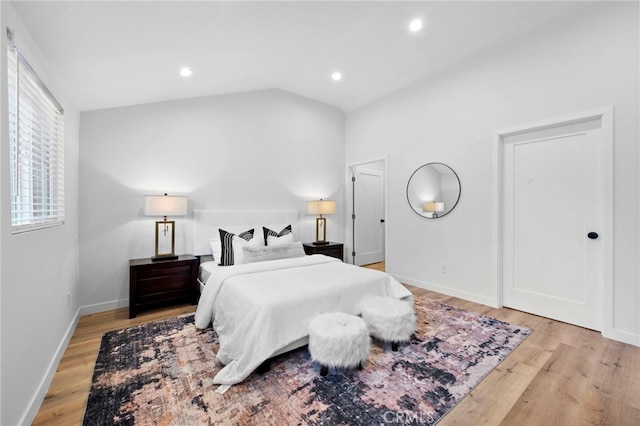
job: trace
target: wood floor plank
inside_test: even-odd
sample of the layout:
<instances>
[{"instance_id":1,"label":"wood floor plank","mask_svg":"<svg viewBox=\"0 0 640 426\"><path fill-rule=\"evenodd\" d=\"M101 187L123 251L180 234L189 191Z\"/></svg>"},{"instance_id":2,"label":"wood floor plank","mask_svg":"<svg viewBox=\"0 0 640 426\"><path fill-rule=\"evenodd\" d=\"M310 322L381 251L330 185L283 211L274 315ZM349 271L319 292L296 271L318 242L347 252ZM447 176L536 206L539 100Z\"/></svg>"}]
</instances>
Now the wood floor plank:
<instances>
[{"instance_id":1,"label":"wood floor plank","mask_svg":"<svg viewBox=\"0 0 640 426\"><path fill-rule=\"evenodd\" d=\"M609 424L613 425L626 424L639 424L638 410L622 401L611 398L603 394L594 384L594 380L600 376L597 370L603 368L596 349L587 347L576 347L561 343L524 391L502 422L503 425L524 424Z\"/></svg>"},{"instance_id":2,"label":"wood floor plank","mask_svg":"<svg viewBox=\"0 0 640 426\"><path fill-rule=\"evenodd\" d=\"M614 400L619 401L640 411L640 374L638 374L638 365L640 365L640 351L633 347L619 342L615 342L606 346L599 361L599 367L593 379L594 387L603 395Z\"/></svg>"},{"instance_id":3,"label":"wood floor plank","mask_svg":"<svg viewBox=\"0 0 640 426\"><path fill-rule=\"evenodd\" d=\"M538 371L535 367L521 362L510 356L497 367L465 398L439 423L443 425L467 425L498 424L510 410L529 383Z\"/></svg>"}]
</instances>

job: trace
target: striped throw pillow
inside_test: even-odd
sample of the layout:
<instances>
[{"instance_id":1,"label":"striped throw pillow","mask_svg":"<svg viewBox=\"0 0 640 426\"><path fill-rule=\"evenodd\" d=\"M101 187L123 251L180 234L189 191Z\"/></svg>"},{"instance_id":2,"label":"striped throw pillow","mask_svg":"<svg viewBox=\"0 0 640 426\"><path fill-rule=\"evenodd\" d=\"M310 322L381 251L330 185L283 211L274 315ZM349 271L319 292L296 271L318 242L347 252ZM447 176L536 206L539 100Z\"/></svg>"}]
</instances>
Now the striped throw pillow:
<instances>
[{"instance_id":1,"label":"striped throw pillow","mask_svg":"<svg viewBox=\"0 0 640 426\"><path fill-rule=\"evenodd\" d=\"M220 266L229 266L234 264L233 237L236 235L230 232L220 229L219 230L220 235L221 247ZM249 241L253 239L254 233L254 229L250 229L237 235L240 238Z\"/></svg>"},{"instance_id":2,"label":"striped throw pillow","mask_svg":"<svg viewBox=\"0 0 640 426\"><path fill-rule=\"evenodd\" d=\"M288 225L279 232L279 233L272 230L263 226L263 230L264 238L265 245L267 245L267 241L269 236L275 237L277 238L281 237L285 235L292 234L292 226Z\"/></svg>"}]
</instances>

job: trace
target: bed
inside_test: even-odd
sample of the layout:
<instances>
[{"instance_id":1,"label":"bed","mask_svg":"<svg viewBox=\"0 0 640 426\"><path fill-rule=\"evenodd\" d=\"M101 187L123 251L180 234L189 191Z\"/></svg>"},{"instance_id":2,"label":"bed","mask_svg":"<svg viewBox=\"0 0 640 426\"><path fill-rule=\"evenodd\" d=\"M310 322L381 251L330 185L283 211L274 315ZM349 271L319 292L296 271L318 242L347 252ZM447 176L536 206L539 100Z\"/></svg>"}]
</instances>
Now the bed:
<instances>
[{"instance_id":1,"label":"bed","mask_svg":"<svg viewBox=\"0 0 640 426\"><path fill-rule=\"evenodd\" d=\"M195 317L196 327L202 329L213 326L219 337L220 348L215 357L225 366L215 375L214 384L229 385L238 384L269 358L308 343L308 322L320 313L337 311L359 315L359 306L365 298L378 295L395 297L412 301L412 294L391 276L382 272L346 264L337 259L322 255L306 256L297 237L298 224L296 211L246 212L235 212L230 215L222 212L196 211L194 215L194 251L205 259L201 264L201 294ZM210 260L216 235L220 235L219 227L235 234L233 241L238 241L238 233L254 228L253 238L264 238L264 227L278 233L290 225L294 241L278 244L249 248L248 243L242 242L244 255L242 262L220 267L218 260ZM255 254L268 254L266 261L258 255L259 261L252 261ZM234 223L223 224L232 218Z\"/></svg>"}]
</instances>

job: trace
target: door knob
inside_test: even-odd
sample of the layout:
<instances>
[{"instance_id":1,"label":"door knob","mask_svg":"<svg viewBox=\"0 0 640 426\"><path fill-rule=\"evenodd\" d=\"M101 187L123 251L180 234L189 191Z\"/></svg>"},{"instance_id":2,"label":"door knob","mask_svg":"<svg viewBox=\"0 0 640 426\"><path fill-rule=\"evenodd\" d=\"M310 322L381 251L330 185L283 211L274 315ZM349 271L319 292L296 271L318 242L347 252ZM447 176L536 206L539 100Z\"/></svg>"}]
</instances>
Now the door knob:
<instances>
[{"instance_id":1,"label":"door knob","mask_svg":"<svg viewBox=\"0 0 640 426\"><path fill-rule=\"evenodd\" d=\"M589 232L587 235L589 239L597 239L599 237L598 233L594 232Z\"/></svg>"}]
</instances>

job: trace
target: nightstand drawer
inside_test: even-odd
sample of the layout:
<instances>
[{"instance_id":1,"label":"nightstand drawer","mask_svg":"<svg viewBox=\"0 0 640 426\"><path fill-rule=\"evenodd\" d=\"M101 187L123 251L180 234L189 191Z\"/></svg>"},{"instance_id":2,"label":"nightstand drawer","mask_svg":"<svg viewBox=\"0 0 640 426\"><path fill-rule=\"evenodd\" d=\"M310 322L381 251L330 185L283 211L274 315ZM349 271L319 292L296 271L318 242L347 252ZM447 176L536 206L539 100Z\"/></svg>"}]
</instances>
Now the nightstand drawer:
<instances>
[{"instance_id":1,"label":"nightstand drawer","mask_svg":"<svg viewBox=\"0 0 640 426\"><path fill-rule=\"evenodd\" d=\"M318 252L320 253L328 256L337 258L342 259L343 251L341 246L339 247L330 247L325 250Z\"/></svg>"},{"instance_id":2,"label":"nightstand drawer","mask_svg":"<svg viewBox=\"0 0 640 426\"><path fill-rule=\"evenodd\" d=\"M184 301L188 300L188 295L185 296L185 292L184 288L180 288L172 291L164 291L152 293L139 294L137 298L137 302L138 308L148 305L160 302L164 303L170 301Z\"/></svg>"},{"instance_id":3,"label":"nightstand drawer","mask_svg":"<svg viewBox=\"0 0 640 426\"><path fill-rule=\"evenodd\" d=\"M183 275L189 276L191 273L191 265L188 264L184 265L178 265L166 267L148 267L138 269L138 280L140 281L157 279L163 277L171 277Z\"/></svg>"},{"instance_id":4,"label":"nightstand drawer","mask_svg":"<svg viewBox=\"0 0 640 426\"><path fill-rule=\"evenodd\" d=\"M138 274L138 295L139 297L146 294L158 293L190 288L191 284L191 278L190 267L187 273L142 278Z\"/></svg>"}]
</instances>

